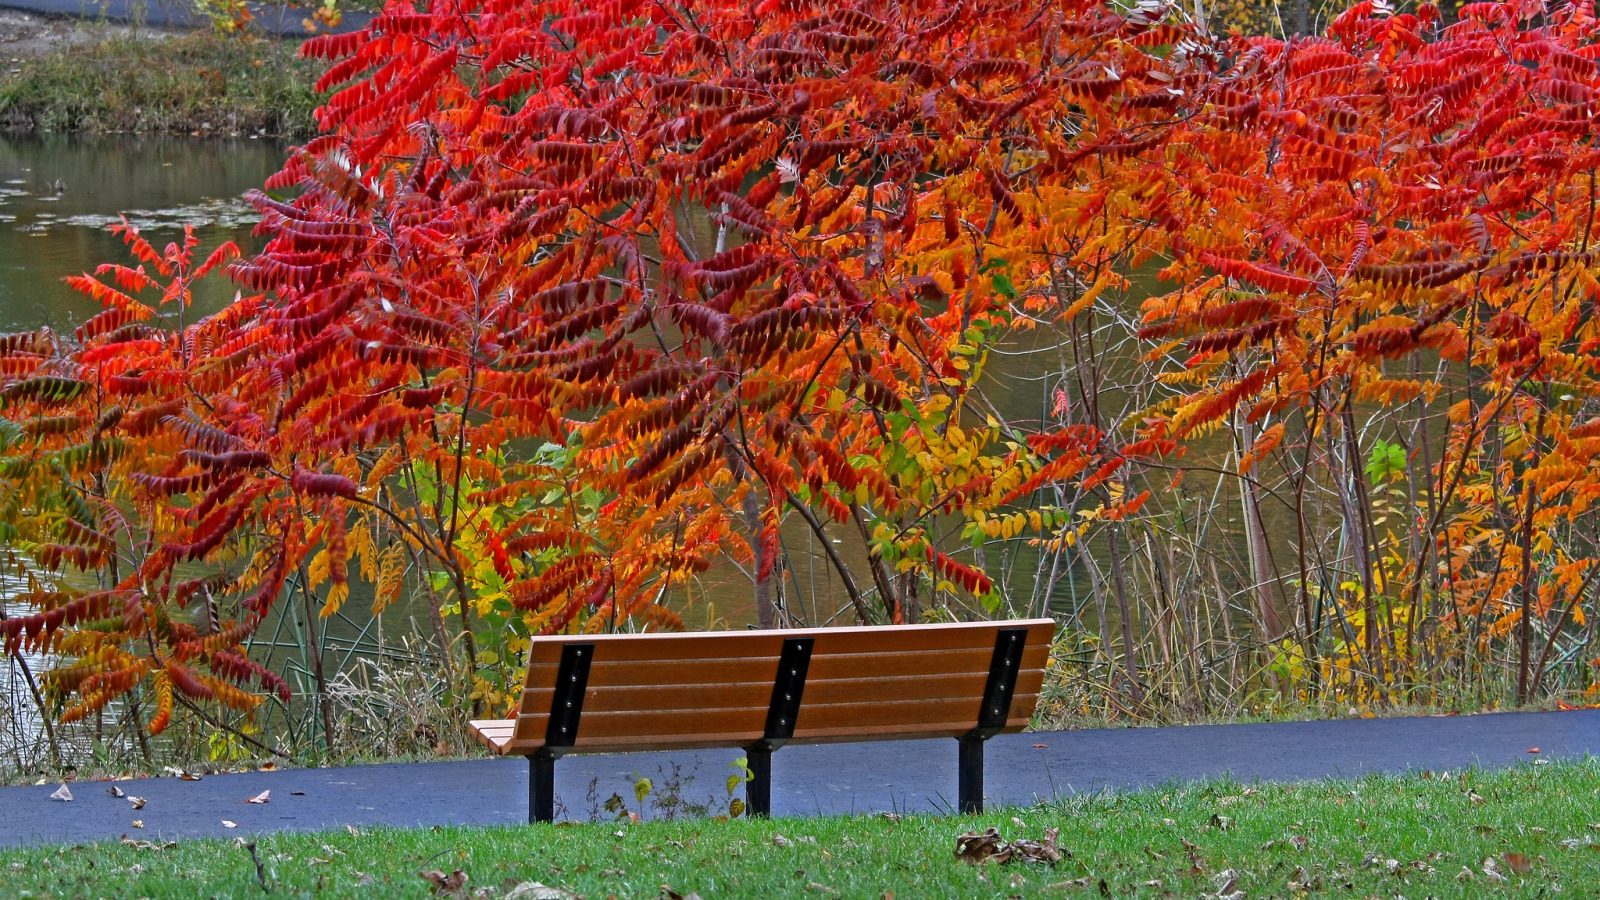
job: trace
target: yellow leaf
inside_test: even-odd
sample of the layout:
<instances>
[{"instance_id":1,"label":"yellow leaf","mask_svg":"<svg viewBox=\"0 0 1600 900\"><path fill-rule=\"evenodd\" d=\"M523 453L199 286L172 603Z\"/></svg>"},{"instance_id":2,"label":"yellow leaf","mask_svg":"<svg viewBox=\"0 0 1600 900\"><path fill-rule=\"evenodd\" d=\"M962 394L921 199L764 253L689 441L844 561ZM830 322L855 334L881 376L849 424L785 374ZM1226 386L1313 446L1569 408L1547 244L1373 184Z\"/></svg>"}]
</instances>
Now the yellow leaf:
<instances>
[{"instance_id":1,"label":"yellow leaf","mask_svg":"<svg viewBox=\"0 0 1600 900\"><path fill-rule=\"evenodd\" d=\"M330 562L327 548L323 548L313 558L308 568L309 588L314 589L329 578Z\"/></svg>"},{"instance_id":2,"label":"yellow leaf","mask_svg":"<svg viewBox=\"0 0 1600 900\"><path fill-rule=\"evenodd\" d=\"M330 588L327 598L320 612L320 617L327 618L336 614L349 595L349 586L347 581L340 581L334 583Z\"/></svg>"},{"instance_id":3,"label":"yellow leaf","mask_svg":"<svg viewBox=\"0 0 1600 900\"><path fill-rule=\"evenodd\" d=\"M404 583L405 565L402 544L393 544L383 550L379 557L379 573L376 584L373 608L373 614L377 615L400 597Z\"/></svg>"}]
</instances>

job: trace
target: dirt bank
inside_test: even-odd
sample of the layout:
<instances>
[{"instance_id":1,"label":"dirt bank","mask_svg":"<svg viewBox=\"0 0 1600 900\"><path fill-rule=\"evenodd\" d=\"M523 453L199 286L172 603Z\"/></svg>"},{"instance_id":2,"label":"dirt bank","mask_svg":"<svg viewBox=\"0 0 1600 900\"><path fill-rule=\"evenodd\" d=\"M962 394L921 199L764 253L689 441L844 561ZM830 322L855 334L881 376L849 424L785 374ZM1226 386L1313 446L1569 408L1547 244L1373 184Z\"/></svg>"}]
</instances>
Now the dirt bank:
<instances>
[{"instance_id":1,"label":"dirt bank","mask_svg":"<svg viewBox=\"0 0 1600 900\"><path fill-rule=\"evenodd\" d=\"M0 128L36 131L166 133L303 138L316 130L310 113L321 101L312 86L323 67L297 57L298 41L245 35L220 36L207 31L186 31L51 17L0 9Z\"/></svg>"}]
</instances>

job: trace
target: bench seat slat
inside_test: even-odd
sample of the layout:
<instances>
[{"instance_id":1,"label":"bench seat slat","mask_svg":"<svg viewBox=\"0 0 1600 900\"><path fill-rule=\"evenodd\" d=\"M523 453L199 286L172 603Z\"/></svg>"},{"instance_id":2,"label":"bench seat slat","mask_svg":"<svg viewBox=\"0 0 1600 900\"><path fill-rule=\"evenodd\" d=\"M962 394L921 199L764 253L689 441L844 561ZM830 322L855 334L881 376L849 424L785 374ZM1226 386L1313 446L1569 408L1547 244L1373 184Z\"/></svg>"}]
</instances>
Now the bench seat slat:
<instances>
[{"instance_id":1,"label":"bench seat slat","mask_svg":"<svg viewBox=\"0 0 1600 900\"><path fill-rule=\"evenodd\" d=\"M552 640L534 639L530 661L534 664L554 664L559 660L561 644L574 641L594 642L597 646L596 661L638 662L665 659L706 659L738 657L777 657L786 638L814 637L818 654L881 654L887 645L897 651L950 650L993 650L995 632L1005 623L975 623L896 626L891 629L872 627L793 629L777 631L573 636ZM884 632L893 630L893 638L888 640Z\"/></svg>"},{"instance_id":2,"label":"bench seat slat","mask_svg":"<svg viewBox=\"0 0 1600 900\"><path fill-rule=\"evenodd\" d=\"M770 657L735 657L708 659L682 659L664 658L656 661L616 662L605 655L608 648L599 648L590 669L587 686L593 688L680 684L722 684L761 683L770 686L777 667L776 654ZM552 690L558 666L551 662L529 664L524 690L548 692Z\"/></svg>"},{"instance_id":3,"label":"bench seat slat","mask_svg":"<svg viewBox=\"0 0 1600 900\"><path fill-rule=\"evenodd\" d=\"M710 708L757 708L764 714L770 701L772 684L762 683L696 685L692 683L614 686L588 689L584 703L584 717L600 713L637 710L672 711L698 711ZM867 702L895 702L966 697L976 702L986 684L987 672L871 678L861 677L808 680L802 696L806 707ZM524 709L548 709L553 697L551 690L525 692Z\"/></svg>"},{"instance_id":4,"label":"bench seat slat","mask_svg":"<svg viewBox=\"0 0 1600 900\"><path fill-rule=\"evenodd\" d=\"M605 738L580 736L573 750L597 753L668 750L712 749L746 745L761 737L758 732L687 735L679 734L654 735L641 733L620 737ZM792 743L801 744L840 743L959 736L972 728L969 719L958 722L920 722L878 732L865 732L854 726L798 730ZM525 742L509 739L510 720L499 720L509 728L499 733L507 736L494 743L476 729L484 723L474 722L474 728L480 740L499 754L524 754L534 752L543 746L543 740ZM1022 716L1009 719L1003 733L1020 732L1026 728L1030 718Z\"/></svg>"},{"instance_id":5,"label":"bench seat slat","mask_svg":"<svg viewBox=\"0 0 1600 900\"><path fill-rule=\"evenodd\" d=\"M574 750L596 752L703 748L753 743L761 737L767 709L749 711L729 710L680 711L672 713L616 712L584 716ZM976 697L968 701L943 700L896 704L840 704L813 708L803 705L792 742L796 743L823 743L853 740L863 741L932 736L957 736L971 730L976 717ZM529 752L543 746L548 714L519 716L528 724L528 732L539 737L489 745L498 752ZM1013 732L1026 728L1037 694L1015 694L1004 731ZM752 724L742 729L734 725L742 720ZM508 729L512 720L498 720Z\"/></svg>"},{"instance_id":6,"label":"bench seat slat","mask_svg":"<svg viewBox=\"0 0 1600 900\"><path fill-rule=\"evenodd\" d=\"M589 697L606 688L658 687L676 685L714 691L724 686L769 691L777 667L776 658L742 658L643 662L618 662L608 656L609 647L598 648L588 678ZM897 678L924 678L933 673L957 675L965 673L986 679L993 652L992 648L954 651L884 652L870 654L832 655L820 647L814 651L806 682L809 688L830 681L891 680ZM529 667L524 703L547 702L552 693L557 667L553 664L535 664ZM1028 669L1042 667L1048 655L1048 646L1031 646L1023 653L1024 678Z\"/></svg>"}]
</instances>

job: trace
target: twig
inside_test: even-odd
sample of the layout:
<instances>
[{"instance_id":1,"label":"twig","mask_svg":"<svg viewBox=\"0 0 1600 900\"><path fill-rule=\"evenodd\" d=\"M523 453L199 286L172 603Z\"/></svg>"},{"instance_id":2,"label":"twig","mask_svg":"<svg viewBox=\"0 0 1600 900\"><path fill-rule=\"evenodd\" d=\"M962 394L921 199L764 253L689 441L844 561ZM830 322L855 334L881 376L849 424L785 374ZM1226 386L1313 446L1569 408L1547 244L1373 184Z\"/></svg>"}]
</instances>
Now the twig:
<instances>
[{"instance_id":1,"label":"twig","mask_svg":"<svg viewBox=\"0 0 1600 900\"><path fill-rule=\"evenodd\" d=\"M270 893L271 889L266 877L265 868L258 854L256 842L252 841L245 844L245 848L249 853L252 861L254 865L258 882L264 892Z\"/></svg>"}]
</instances>

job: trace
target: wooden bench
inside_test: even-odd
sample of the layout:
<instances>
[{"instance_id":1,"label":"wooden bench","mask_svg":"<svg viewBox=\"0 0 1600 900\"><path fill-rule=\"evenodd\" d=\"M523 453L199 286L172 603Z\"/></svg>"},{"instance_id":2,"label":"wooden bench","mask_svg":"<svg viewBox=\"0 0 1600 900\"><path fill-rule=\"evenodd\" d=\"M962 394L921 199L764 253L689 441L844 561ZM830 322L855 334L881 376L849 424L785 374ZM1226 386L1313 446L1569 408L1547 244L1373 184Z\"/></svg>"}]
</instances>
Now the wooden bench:
<instances>
[{"instance_id":1,"label":"wooden bench","mask_svg":"<svg viewBox=\"0 0 1600 900\"><path fill-rule=\"evenodd\" d=\"M1054 628L1050 618L1023 621L705 633L540 637L532 641L522 697L515 719L472 721L472 732L496 752L530 758L529 821L552 821L554 761L569 752L617 752L727 747L745 747L751 774L745 803L751 816L770 814L771 752L785 744L951 737L959 739L959 810L968 813L982 811L984 741L997 733L1022 731L1036 706Z\"/></svg>"}]
</instances>

